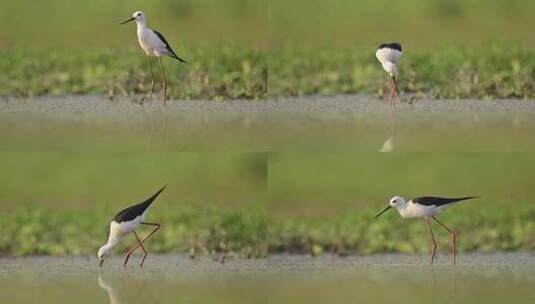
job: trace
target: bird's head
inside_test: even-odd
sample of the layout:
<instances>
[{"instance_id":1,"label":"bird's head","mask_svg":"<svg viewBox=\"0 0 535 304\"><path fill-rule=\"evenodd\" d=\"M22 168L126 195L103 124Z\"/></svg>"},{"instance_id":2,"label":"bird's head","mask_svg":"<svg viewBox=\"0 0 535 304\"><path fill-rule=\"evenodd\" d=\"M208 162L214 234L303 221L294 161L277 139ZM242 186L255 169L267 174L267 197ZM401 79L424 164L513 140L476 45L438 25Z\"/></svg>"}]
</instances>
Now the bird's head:
<instances>
[{"instance_id":1,"label":"bird's head","mask_svg":"<svg viewBox=\"0 0 535 304\"><path fill-rule=\"evenodd\" d=\"M97 254L99 261L99 267L102 267L104 263L104 260L109 257L110 253L111 247L106 244L107 245L102 246L98 251L98 254Z\"/></svg>"},{"instance_id":2,"label":"bird's head","mask_svg":"<svg viewBox=\"0 0 535 304\"><path fill-rule=\"evenodd\" d=\"M406 204L405 199L399 196L395 196L391 198L389 202L389 206L396 208L400 207Z\"/></svg>"},{"instance_id":3,"label":"bird's head","mask_svg":"<svg viewBox=\"0 0 535 304\"><path fill-rule=\"evenodd\" d=\"M375 217L379 217L382 214L387 211L392 207L398 209L403 209L406 204L405 199L399 196L395 196L390 199L388 206L375 216Z\"/></svg>"},{"instance_id":4,"label":"bird's head","mask_svg":"<svg viewBox=\"0 0 535 304\"><path fill-rule=\"evenodd\" d=\"M122 22L121 24L124 24L133 21L135 21L139 23L145 24L145 16L143 12L141 11L137 11L133 13L131 18Z\"/></svg>"}]
</instances>

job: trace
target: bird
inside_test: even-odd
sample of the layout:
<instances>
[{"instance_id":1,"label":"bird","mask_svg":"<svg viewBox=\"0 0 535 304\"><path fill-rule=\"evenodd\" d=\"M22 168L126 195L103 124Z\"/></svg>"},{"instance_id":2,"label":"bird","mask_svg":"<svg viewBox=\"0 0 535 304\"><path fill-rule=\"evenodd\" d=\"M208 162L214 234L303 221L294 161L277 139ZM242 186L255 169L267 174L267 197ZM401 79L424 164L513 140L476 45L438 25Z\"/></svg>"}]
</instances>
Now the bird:
<instances>
[{"instance_id":1,"label":"bird","mask_svg":"<svg viewBox=\"0 0 535 304\"><path fill-rule=\"evenodd\" d=\"M175 59L183 63L187 63L187 61L179 57L161 33L146 26L146 19L145 14L141 11L135 11L131 18L120 23L121 24L125 24L135 20L137 27L137 31L138 41L141 47L146 54L148 59L150 72L152 78L149 98L153 97L152 96L154 85L154 77L151 62L151 56L155 56L157 58L159 65L163 82L163 94L162 98L165 106L167 94L167 81L164 72L160 57L164 55Z\"/></svg>"},{"instance_id":2,"label":"bird","mask_svg":"<svg viewBox=\"0 0 535 304\"><path fill-rule=\"evenodd\" d=\"M395 196L390 199L388 206L378 213L375 217L376 218L392 208L396 209L402 218L421 218L425 219L431 236L432 244L432 250L430 266L432 266L435 258L437 245L433 233L431 226L431 219L438 223L442 227L447 230L450 236L451 246L451 251L453 259L453 265L456 265L456 233L436 218L436 215L443 211L446 208L456 203L467 200L477 198L476 196L472 196L453 198L447 198L430 196L426 196L414 198L406 202L404 198L400 196Z\"/></svg>"},{"instance_id":3,"label":"bird","mask_svg":"<svg viewBox=\"0 0 535 304\"><path fill-rule=\"evenodd\" d=\"M106 258L108 258L112 249L119 241L122 238L129 233L133 233L137 241L137 243L131 249L127 251L126 257L123 266L126 266L131 254L140 246L144 253L144 255L140 265L142 267L147 256L147 252L143 244L149 238L157 231L160 229L161 225L157 223L144 222L145 217L153 202L166 187L164 186L150 197L141 203L131 206L122 210L115 215L111 221L109 227L109 234L107 242L98 251L99 266L102 267ZM141 225L146 225L156 227L142 240L141 240L135 230Z\"/></svg>"},{"instance_id":4,"label":"bird","mask_svg":"<svg viewBox=\"0 0 535 304\"><path fill-rule=\"evenodd\" d=\"M402 54L402 47L400 43L394 42L389 43L384 43L379 46L376 51L376 56L383 68L388 74L391 78L392 84L390 99L390 103L392 111L394 111L396 101L396 97L398 97L399 93L396 78L399 73L397 66L397 62L400 58Z\"/></svg>"}]
</instances>

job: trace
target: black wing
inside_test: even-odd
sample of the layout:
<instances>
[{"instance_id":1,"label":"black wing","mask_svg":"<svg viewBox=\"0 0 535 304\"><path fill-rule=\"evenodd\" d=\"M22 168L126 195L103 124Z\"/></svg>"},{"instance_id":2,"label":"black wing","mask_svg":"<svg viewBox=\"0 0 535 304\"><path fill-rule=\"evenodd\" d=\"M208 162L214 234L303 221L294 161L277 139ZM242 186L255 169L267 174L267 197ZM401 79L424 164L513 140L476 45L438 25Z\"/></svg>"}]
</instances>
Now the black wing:
<instances>
[{"instance_id":1,"label":"black wing","mask_svg":"<svg viewBox=\"0 0 535 304\"><path fill-rule=\"evenodd\" d=\"M146 200L143 202L129 207L125 209L120 211L112 220L119 223L126 221L130 221L141 215L153 202L156 198L166 187L165 185L158 191Z\"/></svg>"},{"instance_id":2,"label":"black wing","mask_svg":"<svg viewBox=\"0 0 535 304\"><path fill-rule=\"evenodd\" d=\"M402 47L401 44L395 42L393 43L384 43L379 46L378 49L386 48L395 49L393 50L398 50L400 52L402 51Z\"/></svg>"},{"instance_id":3,"label":"black wing","mask_svg":"<svg viewBox=\"0 0 535 304\"><path fill-rule=\"evenodd\" d=\"M170 54L169 56L176 59L180 61L180 62L187 63L184 59L180 58L171 47L170 45L165 38L161 33L155 30L151 30L162 40Z\"/></svg>"},{"instance_id":4,"label":"black wing","mask_svg":"<svg viewBox=\"0 0 535 304\"><path fill-rule=\"evenodd\" d=\"M422 205L427 206L437 206L446 205L452 203L475 198L478 198L474 196L455 198L447 198L435 197L428 196L424 197L420 197L412 199L412 202Z\"/></svg>"}]
</instances>

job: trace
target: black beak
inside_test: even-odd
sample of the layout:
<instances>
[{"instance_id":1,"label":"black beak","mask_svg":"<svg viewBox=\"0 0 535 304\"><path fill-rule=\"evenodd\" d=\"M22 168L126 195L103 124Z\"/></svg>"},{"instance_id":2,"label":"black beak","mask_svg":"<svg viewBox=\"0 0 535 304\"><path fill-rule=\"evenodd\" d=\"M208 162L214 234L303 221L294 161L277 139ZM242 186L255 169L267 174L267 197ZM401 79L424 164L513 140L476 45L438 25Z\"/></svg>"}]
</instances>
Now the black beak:
<instances>
[{"instance_id":1,"label":"black beak","mask_svg":"<svg viewBox=\"0 0 535 304\"><path fill-rule=\"evenodd\" d=\"M379 217L379 216L387 211L392 207L390 205L388 206L375 216L375 218Z\"/></svg>"},{"instance_id":2,"label":"black beak","mask_svg":"<svg viewBox=\"0 0 535 304\"><path fill-rule=\"evenodd\" d=\"M99 267L102 267L104 263L104 259L101 259L99 263Z\"/></svg>"},{"instance_id":3,"label":"black beak","mask_svg":"<svg viewBox=\"0 0 535 304\"><path fill-rule=\"evenodd\" d=\"M124 24L135 20L135 18L133 17L131 18L120 23L120 24Z\"/></svg>"}]
</instances>

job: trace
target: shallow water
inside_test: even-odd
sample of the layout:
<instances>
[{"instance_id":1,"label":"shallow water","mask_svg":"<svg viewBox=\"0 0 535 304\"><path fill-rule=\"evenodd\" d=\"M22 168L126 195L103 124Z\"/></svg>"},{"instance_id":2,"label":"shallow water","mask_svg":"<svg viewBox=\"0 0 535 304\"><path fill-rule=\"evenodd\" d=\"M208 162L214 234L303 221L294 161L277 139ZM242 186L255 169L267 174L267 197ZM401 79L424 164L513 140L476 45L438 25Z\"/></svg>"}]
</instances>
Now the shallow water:
<instances>
[{"instance_id":1,"label":"shallow water","mask_svg":"<svg viewBox=\"0 0 535 304\"><path fill-rule=\"evenodd\" d=\"M413 105L401 104L394 126L388 107L384 102L368 97L352 97L312 98L293 101L242 101L224 102L196 101L170 102L167 107L162 107L159 103L137 104L127 100L116 102L93 96L83 97L6 102L0 109L0 146L2 150L68 150L141 151L239 151L243 152L312 150L325 151L353 150L358 151L451 151L455 152L476 151L535 151L535 143L532 139L535 129L535 101L426 101Z\"/></svg>"},{"instance_id":2,"label":"shallow water","mask_svg":"<svg viewBox=\"0 0 535 304\"><path fill-rule=\"evenodd\" d=\"M535 256L529 253L461 255L457 267L451 267L448 256L440 256L437 265L431 269L427 264L427 256L394 255L358 256L342 258L331 256L318 257L278 255L259 260L231 260L223 264L207 258L192 260L179 256L150 256L145 268L139 269L134 258L128 268L122 269L120 257L107 262L104 269L98 270L95 258L44 258L0 259L0 297L10 303L31 303L39 299L40 303L298 303L356 302L417 303L457 303L462 302L505 303L533 303L535 295L532 290L535 283Z\"/></svg>"}]
</instances>

